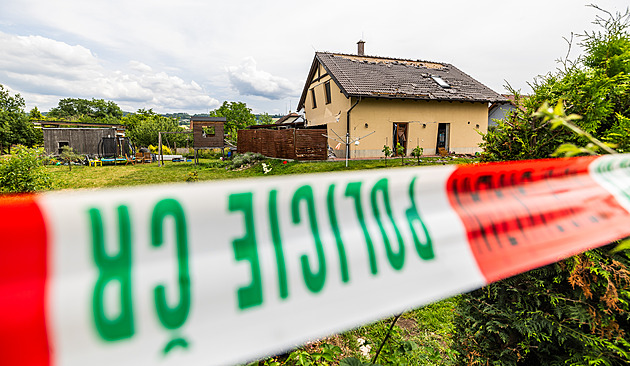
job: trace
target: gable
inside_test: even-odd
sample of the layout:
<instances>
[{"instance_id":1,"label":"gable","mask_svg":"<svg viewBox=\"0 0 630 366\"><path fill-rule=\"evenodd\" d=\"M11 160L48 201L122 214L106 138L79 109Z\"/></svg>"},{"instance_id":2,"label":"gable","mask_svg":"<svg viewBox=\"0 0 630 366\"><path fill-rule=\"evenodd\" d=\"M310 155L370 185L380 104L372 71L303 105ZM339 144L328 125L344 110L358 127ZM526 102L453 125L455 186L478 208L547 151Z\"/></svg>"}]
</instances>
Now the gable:
<instances>
[{"instance_id":1,"label":"gable","mask_svg":"<svg viewBox=\"0 0 630 366\"><path fill-rule=\"evenodd\" d=\"M321 84L329 81L337 83L337 88L343 92L343 89L339 85L337 81L335 81L332 75L321 62L320 63L316 57L313 62L303 89L303 91L297 108L300 110L305 108L306 100L308 98L312 98L313 89Z\"/></svg>"}]
</instances>

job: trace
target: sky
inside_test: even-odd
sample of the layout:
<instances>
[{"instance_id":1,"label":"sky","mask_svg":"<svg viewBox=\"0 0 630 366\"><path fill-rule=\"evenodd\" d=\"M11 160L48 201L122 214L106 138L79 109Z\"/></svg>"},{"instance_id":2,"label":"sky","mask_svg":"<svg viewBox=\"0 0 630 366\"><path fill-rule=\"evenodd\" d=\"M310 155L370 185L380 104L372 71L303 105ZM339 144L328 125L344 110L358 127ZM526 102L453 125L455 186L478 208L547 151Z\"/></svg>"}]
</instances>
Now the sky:
<instances>
[{"instance_id":1,"label":"sky","mask_svg":"<svg viewBox=\"0 0 630 366\"><path fill-rule=\"evenodd\" d=\"M64 98L102 99L114 102L127 112L150 108L159 113L206 113L217 108L225 101L245 102L254 113L285 114L296 109L315 51L356 54L358 40L364 39L366 55L450 63L497 92L504 93L506 83L525 94L532 91L529 85L535 77L555 70L559 65L556 60L566 57L570 35L600 29L593 22L597 15L606 15L586 5L593 3L610 12L624 12L628 6L627 0L539 0L517 1L506 0L378 1L307 1L119 0L0 0L0 83L13 94L18 93L25 99L27 111L35 107L44 113ZM570 59L579 56L578 38L574 38Z\"/></svg>"}]
</instances>

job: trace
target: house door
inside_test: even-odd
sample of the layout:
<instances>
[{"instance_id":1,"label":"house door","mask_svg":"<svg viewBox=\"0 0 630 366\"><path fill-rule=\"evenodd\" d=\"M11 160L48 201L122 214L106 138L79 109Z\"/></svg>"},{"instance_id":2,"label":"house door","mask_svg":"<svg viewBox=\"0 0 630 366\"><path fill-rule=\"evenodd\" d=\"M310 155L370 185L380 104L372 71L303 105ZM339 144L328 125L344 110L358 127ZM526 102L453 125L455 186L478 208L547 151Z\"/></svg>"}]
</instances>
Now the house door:
<instances>
[{"instance_id":1,"label":"house door","mask_svg":"<svg viewBox=\"0 0 630 366\"><path fill-rule=\"evenodd\" d=\"M407 153L408 129L408 123L393 123L393 150L394 156L398 156L396 149L398 142L404 149L404 154L406 157Z\"/></svg>"},{"instance_id":2,"label":"house door","mask_svg":"<svg viewBox=\"0 0 630 366\"><path fill-rule=\"evenodd\" d=\"M449 150L449 141L450 123L439 123L438 128L436 148L436 154L440 154L440 148L444 149L447 153Z\"/></svg>"}]
</instances>

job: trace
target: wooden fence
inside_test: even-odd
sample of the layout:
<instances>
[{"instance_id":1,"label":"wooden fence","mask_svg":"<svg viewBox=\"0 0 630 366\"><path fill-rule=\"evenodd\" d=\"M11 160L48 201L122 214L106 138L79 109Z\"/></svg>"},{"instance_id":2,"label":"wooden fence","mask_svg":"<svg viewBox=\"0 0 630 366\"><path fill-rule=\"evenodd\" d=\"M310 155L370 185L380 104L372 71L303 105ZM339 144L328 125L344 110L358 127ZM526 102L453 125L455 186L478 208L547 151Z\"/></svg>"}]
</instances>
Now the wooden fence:
<instances>
[{"instance_id":1,"label":"wooden fence","mask_svg":"<svg viewBox=\"0 0 630 366\"><path fill-rule=\"evenodd\" d=\"M324 135L327 131L324 129L285 129L280 130L262 129L238 130L237 153L253 152L260 153L265 156L270 157L300 160L327 160L327 139Z\"/></svg>"}]
</instances>

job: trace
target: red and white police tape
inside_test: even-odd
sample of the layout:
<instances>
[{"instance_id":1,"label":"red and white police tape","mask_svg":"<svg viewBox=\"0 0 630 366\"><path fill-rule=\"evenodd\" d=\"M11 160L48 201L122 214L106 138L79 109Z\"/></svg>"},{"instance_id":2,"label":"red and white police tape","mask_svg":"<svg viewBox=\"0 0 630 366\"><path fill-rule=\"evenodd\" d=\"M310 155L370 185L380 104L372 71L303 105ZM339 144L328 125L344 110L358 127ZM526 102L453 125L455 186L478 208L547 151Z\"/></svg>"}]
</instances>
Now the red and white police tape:
<instances>
[{"instance_id":1,"label":"red and white police tape","mask_svg":"<svg viewBox=\"0 0 630 366\"><path fill-rule=\"evenodd\" d=\"M482 286L630 235L630 155L621 155L460 166L446 166L276 177L257 179L91 191L61 192L0 198L0 365L216 365L235 364L278 353L304 342Z\"/></svg>"}]
</instances>

